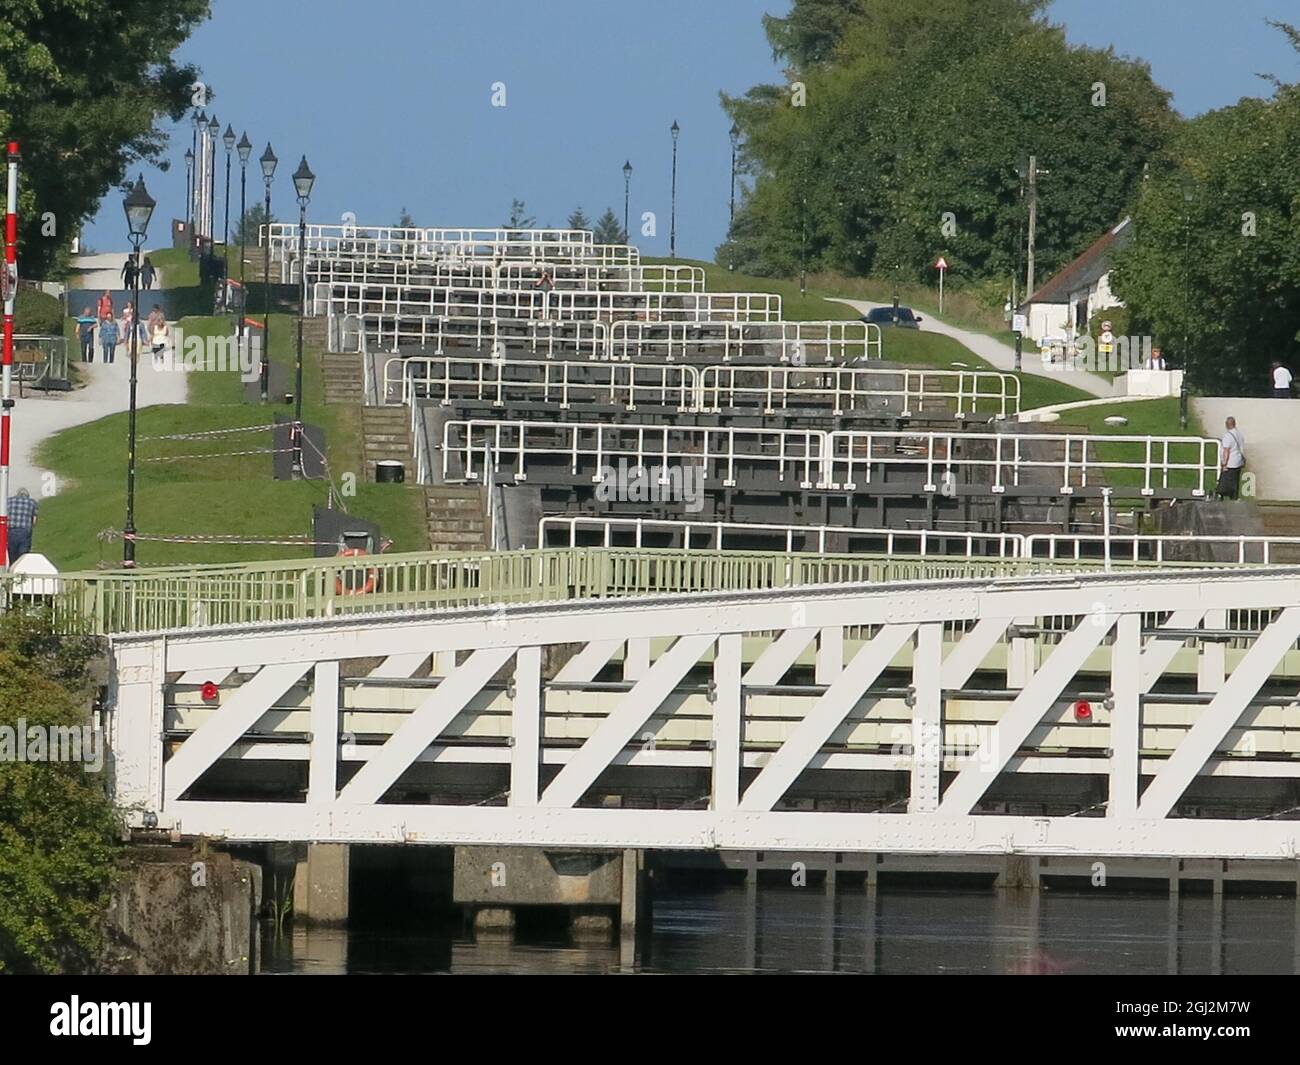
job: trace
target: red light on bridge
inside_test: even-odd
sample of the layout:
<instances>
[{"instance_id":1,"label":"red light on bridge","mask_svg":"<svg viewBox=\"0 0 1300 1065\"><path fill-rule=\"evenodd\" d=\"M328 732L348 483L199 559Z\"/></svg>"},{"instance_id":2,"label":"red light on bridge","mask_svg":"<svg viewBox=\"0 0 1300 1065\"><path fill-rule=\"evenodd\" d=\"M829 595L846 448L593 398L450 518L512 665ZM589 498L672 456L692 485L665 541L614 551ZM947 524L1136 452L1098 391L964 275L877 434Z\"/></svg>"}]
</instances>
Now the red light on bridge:
<instances>
[{"instance_id":1,"label":"red light on bridge","mask_svg":"<svg viewBox=\"0 0 1300 1065\"><path fill-rule=\"evenodd\" d=\"M216 683L209 681L203 684L201 688L201 698L206 702L213 702L217 700L219 695L219 689Z\"/></svg>"},{"instance_id":2,"label":"red light on bridge","mask_svg":"<svg viewBox=\"0 0 1300 1065\"><path fill-rule=\"evenodd\" d=\"M1090 723L1093 719L1092 708L1089 702L1081 700L1075 703L1073 707L1074 716L1076 721L1082 723Z\"/></svg>"}]
</instances>

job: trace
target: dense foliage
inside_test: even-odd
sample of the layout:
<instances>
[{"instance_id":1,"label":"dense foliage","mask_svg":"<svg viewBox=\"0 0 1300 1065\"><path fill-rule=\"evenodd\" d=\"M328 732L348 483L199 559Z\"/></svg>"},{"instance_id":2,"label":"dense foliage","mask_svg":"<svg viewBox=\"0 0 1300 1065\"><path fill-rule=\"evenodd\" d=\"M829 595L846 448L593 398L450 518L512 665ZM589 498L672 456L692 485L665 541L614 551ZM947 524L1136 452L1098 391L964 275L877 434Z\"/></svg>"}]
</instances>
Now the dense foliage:
<instances>
[{"instance_id":1,"label":"dense foliage","mask_svg":"<svg viewBox=\"0 0 1300 1065\"><path fill-rule=\"evenodd\" d=\"M23 288L16 294L14 311L15 331L19 334L53 336L63 335L63 312L61 302L55 297L36 289Z\"/></svg>"},{"instance_id":2,"label":"dense foliage","mask_svg":"<svg viewBox=\"0 0 1300 1065\"><path fill-rule=\"evenodd\" d=\"M0 133L19 142L23 159L20 192L22 269L25 277L46 277L65 260L72 236L114 186L122 186L130 166L137 161L161 162L165 138L155 123L163 117L178 119L190 105L197 72L193 67L176 64L171 54L209 13L209 0L0 0Z\"/></svg>"},{"instance_id":3,"label":"dense foliage","mask_svg":"<svg viewBox=\"0 0 1300 1065\"><path fill-rule=\"evenodd\" d=\"M89 772L81 763L0 759L0 972L82 971L93 965L100 952L102 920L118 854L119 820L104 791L105 771ZM0 726L84 726L89 685L87 664L94 647L86 640L55 636L45 616L11 612L0 618Z\"/></svg>"},{"instance_id":4,"label":"dense foliage","mask_svg":"<svg viewBox=\"0 0 1300 1065\"><path fill-rule=\"evenodd\" d=\"M1145 64L1065 43L1062 31L1043 20L1043 0L799 0L785 19L767 18L767 35L778 58L788 62L787 85L758 85L740 98L722 97L743 135L742 169L754 179L731 233L737 270L770 275L792 275L805 257L809 268L914 280L931 279L930 265L943 253L955 282L996 278L1009 288L1023 234L1025 209L1021 173L1031 153L1050 174L1042 178L1038 233L1038 276L1042 280L1122 217L1141 179L1144 162L1164 145L1175 124L1166 92L1155 85ZM718 262L729 261L732 248L722 247Z\"/></svg>"}]
</instances>

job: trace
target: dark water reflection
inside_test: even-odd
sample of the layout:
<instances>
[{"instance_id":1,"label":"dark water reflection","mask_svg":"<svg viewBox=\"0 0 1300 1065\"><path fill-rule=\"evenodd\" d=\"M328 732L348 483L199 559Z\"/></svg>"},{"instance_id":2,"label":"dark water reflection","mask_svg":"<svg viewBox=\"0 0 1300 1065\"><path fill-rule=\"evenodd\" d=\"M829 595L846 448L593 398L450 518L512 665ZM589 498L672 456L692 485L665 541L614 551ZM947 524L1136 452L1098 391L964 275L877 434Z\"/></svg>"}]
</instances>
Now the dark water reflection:
<instances>
[{"instance_id":1,"label":"dark water reflection","mask_svg":"<svg viewBox=\"0 0 1300 1065\"><path fill-rule=\"evenodd\" d=\"M873 898L857 887L831 895L820 889L763 886L757 889L743 885L674 892L655 898L653 930L632 955L631 945L572 945L562 933L522 934L514 941L480 940L458 927L434 929L295 930L278 943L267 943L265 971L286 973L403 972L607 973L612 972L835 972L901 974L960 973L1139 974L1293 974L1299 971L1300 943L1295 898L1184 895L1177 897L1088 892L880 891Z\"/></svg>"}]
</instances>

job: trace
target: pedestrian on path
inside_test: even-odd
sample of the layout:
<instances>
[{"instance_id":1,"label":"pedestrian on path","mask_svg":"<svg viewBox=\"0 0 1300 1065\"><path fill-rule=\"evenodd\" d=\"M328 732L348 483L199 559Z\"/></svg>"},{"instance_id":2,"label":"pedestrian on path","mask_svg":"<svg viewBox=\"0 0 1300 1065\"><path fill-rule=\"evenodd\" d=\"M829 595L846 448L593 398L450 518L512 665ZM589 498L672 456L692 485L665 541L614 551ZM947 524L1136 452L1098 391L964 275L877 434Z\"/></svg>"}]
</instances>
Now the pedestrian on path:
<instances>
[{"instance_id":1,"label":"pedestrian on path","mask_svg":"<svg viewBox=\"0 0 1300 1065\"><path fill-rule=\"evenodd\" d=\"M166 348L169 340L169 330L165 316L159 305L155 304L148 317L146 330L155 364L157 364L160 357Z\"/></svg>"},{"instance_id":2,"label":"pedestrian on path","mask_svg":"<svg viewBox=\"0 0 1300 1065\"><path fill-rule=\"evenodd\" d=\"M154 282L156 275L156 270L148 256L145 256L140 268L140 279L142 287L146 290L150 290Z\"/></svg>"},{"instance_id":3,"label":"pedestrian on path","mask_svg":"<svg viewBox=\"0 0 1300 1065\"><path fill-rule=\"evenodd\" d=\"M97 315L99 319L114 318L114 307L111 293L107 290L105 290L99 300L97 310Z\"/></svg>"},{"instance_id":4,"label":"pedestrian on path","mask_svg":"<svg viewBox=\"0 0 1300 1065\"><path fill-rule=\"evenodd\" d=\"M134 287L137 271L134 255L133 254L126 259L121 269L120 273L123 280L123 287L128 290Z\"/></svg>"},{"instance_id":5,"label":"pedestrian on path","mask_svg":"<svg viewBox=\"0 0 1300 1065\"><path fill-rule=\"evenodd\" d=\"M101 319L99 329L99 338L104 364L110 364L114 363L114 356L119 337L118 325L113 317L109 316Z\"/></svg>"},{"instance_id":6,"label":"pedestrian on path","mask_svg":"<svg viewBox=\"0 0 1300 1065\"><path fill-rule=\"evenodd\" d=\"M8 499L8 528L9 564L11 565L31 550L33 534L39 507L26 488L19 488L16 494Z\"/></svg>"},{"instance_id":7,"label":"pedestrian on path","mask_svg":"<svg viewBox=\"0 0 1300 1065\"><path fill-rule=\"evenodd\" d=\"M1244 437L1237 428L1235 418L1230 416L1225 419L1225 432L1220 443L1220 473L1216 490L1219 500L1236 500L1239 494L1241 473L1245 463L1244 450Z\"/></svg>"},{"instance_id":8,"label":"pedestrian on path","mask_svg":"<svg viewBox=\"0 0 1300 1065\"><path fill-rule=\"evenodd\" d=\"M97 319L92 312L92 308L87 306L76 320L82 362L93 363L95 327L97 323Z\"/></svg>"},{"instance_id":9,"label":"pedestrian on path","mask_svg":"<svg viewBox=\"0 0 1300 1065\"><path fill-rule=\"evenodd\" d=\"M1274 360L1271 365L1272 369L1272 394L1274 398L1291 399L1292 373L1277 360Z\"/></svg>"}]
</instances>

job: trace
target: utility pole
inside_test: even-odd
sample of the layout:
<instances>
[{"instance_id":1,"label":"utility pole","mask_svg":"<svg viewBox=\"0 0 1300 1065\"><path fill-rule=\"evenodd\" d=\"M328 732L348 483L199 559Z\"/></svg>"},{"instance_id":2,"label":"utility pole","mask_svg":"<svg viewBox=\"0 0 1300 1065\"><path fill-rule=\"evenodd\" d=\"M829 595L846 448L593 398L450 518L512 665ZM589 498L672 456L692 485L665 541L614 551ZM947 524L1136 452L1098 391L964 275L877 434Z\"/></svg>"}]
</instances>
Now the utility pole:
<instances>
[{"instance_id":1,"label":"utility pole","mask_svg":"<svg viewBox=\"0 0 1300 1065\"><path fill-rule=\"evenodd\" d=\"M1037 179L1039 175L1048 175L1050 171L1037 168L1036 155L1030 155L1028 169L1028 230L1026 300L1035 292L1035 253L1037 210Z\"/></svg>"}]
</instances>

